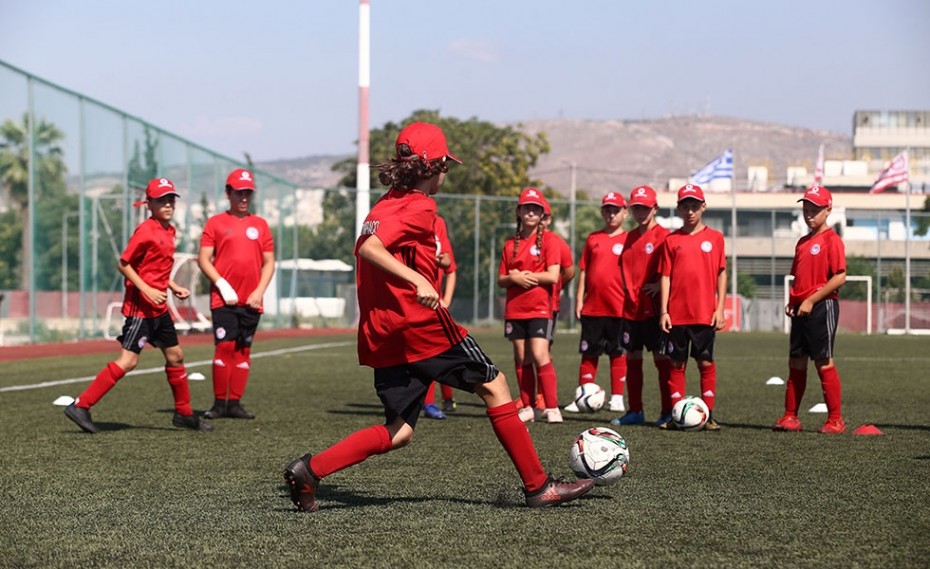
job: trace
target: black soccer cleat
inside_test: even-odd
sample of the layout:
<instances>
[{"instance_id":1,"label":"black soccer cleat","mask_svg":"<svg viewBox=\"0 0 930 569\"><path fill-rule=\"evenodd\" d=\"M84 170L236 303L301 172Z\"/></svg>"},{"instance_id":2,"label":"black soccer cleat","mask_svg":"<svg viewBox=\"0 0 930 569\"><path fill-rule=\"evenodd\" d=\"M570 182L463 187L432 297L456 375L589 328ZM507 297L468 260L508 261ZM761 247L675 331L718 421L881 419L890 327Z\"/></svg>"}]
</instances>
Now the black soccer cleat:
<instances>
[{"instance_id":1,"label":"black soccer cleat","mask_svg":"<svg viewBox=\"0 0 930 569\"><path fill-rule=\"evenodd\" d=\"M185 428L198 431L206 432L213 431L213 425L202 420L196 414L185 415L175 412L172 421L173 426L180 428Z\"/></svg>"},{"instance_id":2,"label":"black soccer cleat","mask_svg":"<svg viewBox=\"0 0 930 569\"><path fill-rule=\"evenodd\" d=\"M215 399L213 404L211 408L204 413L204 417L208 419L214 419L221 418L226 416L227 402L225 399Z\"/></svg>"},{"instance_id":3,"label":"black soccer cleat","mask_svg":"<svg viewBox=\"0 0 930 569\"><path fill-rule=\"evenodd\" d=\"M284 472L284 478L289 488L291 500L300 512L318 512L319 506L316 500L316 492L320 482L310 471L309 462L312 455L307 453L287 465Z\"/></svg>"},{"instance_id":4,"label":"black soccer cleat","mask_svg":"<svg viewBox=\"0 0 930 569\"><path fill-rule=\"evenodd\" d=\"M240 400L228 400L226 407L225 417L240 419L254 419L255 415L245 410L241 405Z\"/></svg>"},{"instance_id":5,"label":"black soccer cleat","mask_svg":"<svg viewBox=\"0 0 930 569\"><path fill-rule=\"evenodd\" d=\"M86 408L77 407L73 402L64 409L65 415L76 424L85 432L93 434L98 432L97 428L94 424L91 417L90 410Z\"/></svg>"}]
</instances>

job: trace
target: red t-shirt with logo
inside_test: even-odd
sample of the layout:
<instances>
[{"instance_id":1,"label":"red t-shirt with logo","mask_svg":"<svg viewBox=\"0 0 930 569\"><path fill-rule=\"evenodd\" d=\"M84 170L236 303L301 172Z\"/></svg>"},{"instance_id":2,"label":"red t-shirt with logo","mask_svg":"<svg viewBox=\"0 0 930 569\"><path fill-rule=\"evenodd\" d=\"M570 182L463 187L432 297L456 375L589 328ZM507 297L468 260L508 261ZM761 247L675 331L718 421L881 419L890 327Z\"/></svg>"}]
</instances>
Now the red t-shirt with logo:
<instances>
[{"instance_id":1,"label":"red t-shirt with logo","mask_svg":"<svg viewBox=\"0 0 930 569\"><path fill-rule=\"evenodd\" d=\"M514 238L510 238L504 246L499 267L499 275L507 275L511 270L526 271L537 273L546 272L547 268L553 265L561 265L561 251L553 232L545 231L542 238L542 250L537 245L537 233L533 232L528 238L520 238L516 256L514 256ZM554 285L540 285L526 289L515 284L506 288L505 319L552 318L552 290Z\"/></svg>"},{"instance_id":2,"label":"red t-shirt with logo","mask_svg":"<svg viewBox=\"0 0 930 569\"><path fill-rule=\"evenodd\" d=\"M570 245L558 234L547 230L547 233L551 233L559 247L560 255L559 263L560 267L560 272L572 266L574 261L572 251ZM561 276L554 286L553 284L552 301L552 310L555 314L560 311L561 298L563 289L562 285Z\"/></svg>"},{"instance_id":3,"label":"red t-shirt with logo","mask_svg":"<svg viewBox=\"0 0 930 569\"><path fill-rule=\"evenodd\" d=\"M375 203L367 216L355 247L357 262L356 280L360 313L358 332L358 355L360 364L376 368L382 368L420 361L441 354L464 340L467 330L454 321L447 309L440 307L432 310L417 303L415 287L403 280L393 276L358 256L359 247L374 234L395 258L422 275L430 282L435 282L439 272L436 262L435 202L420 191L400 191L392 189Z\"/></svg>"},{"instance_id":4,"label":"red t-shirt with logo","mask_svg":"<svg viewBox=\"0 0 930 569\"><path fill-rule=\"evenodd\" d=\"M437 215L435 223L436 257L443 253L449 253L450 265L446 268L437 273L435 284L437 289L441 294L442 274L447 275L457 270L454 252L448 234L446 222L443 218Z\"/></svg>"},{"instance_id":5,"label":"red t-shirt with logo","mask_svg":"<svg viewBox=\"0 0 930 569\"><path fill-rule=\"evenodd\" d=\"M622 232L614 236L609 235L604 229L589 234L578 267L585 272L584 296L581 314L585 316L610 317L621 317L624 297L618 263L624 248L626 233Z\"/></svg>"},{"instance_id":6,"label":"red t-shirt with logo","mask_svg":"<svg viewBox=\"0 0 930 569\"><path fill-rule=\"evenodd\" d=\"M125 249L120 256L120 260L131 266L145 283L161 291L167 291L174 260L176 231L173 225L164 226L161 222L150 217L139 225L134 231ZM137 317L150 318L160 316L168 310L167 303L155 305L126 278L122 314L126 317Z\"/></svg>"},{"instance_id":7,"label":"red t-shirt with logo","mask_svg":"<svg viewBox=\"0 0 930 569\"><path fill-rule=\"evenodd\" d=\"M662 248L662 256L660 264L660 275L670 277L670 286L668 311L673 326L700 324L711 325L717 304L717 286L719 273L727 268L724 249L724 237L720 232L706 226L695 233L686 233L681 230L670 233L666 238Z\"/></svg>"},{"instance_id":8,"label":"red t-shirt with logo","mask_svg":"<svg viewBox=\"0 0 930 569\"><path fill-rule=\"evenodd\" d=\"M835 275L846 270L845 247L841 238L831 228L819 233L806 235L800 238L796 246L795 254L790 274L794 276L789 296L789 303L795 305L799 304L825 285L827 281ZM838 290L831 294L826 298L838 298Z\"/></svg>"},{"instance_id":9,"label":"red t-shirt with logo","mask_svg":"<svg viewBox=\"0 0 930 569\"><path fill-rule=\"evenodd\" d=\"M624 290L623 318L636 321L642 321L658 315L658 293L654 298L644 291L643 286L648 283L658 282L662 245L670 231L657 224L643 232L636 228L626 234L624 246L620 261L621 276Z\"/></svg>"},{"instance_id":10,"label":"red t-shirt with logo","mask_svg":"<svg viewBox=\"0 0 930 569\"><path fill-rule=\"evenodd\" d=\"M237 293L239 306L245 306L248 296L258 287L265 254L274 251L273 237L266 221L257 215L250 214L240 218L228 211L209 218L204 228L200 241L201 247L207 246L214 248L213 264L219 273ZM211 309L222 307L225 303L214 285L211 289Z\"/></svg>"}]
</instances>

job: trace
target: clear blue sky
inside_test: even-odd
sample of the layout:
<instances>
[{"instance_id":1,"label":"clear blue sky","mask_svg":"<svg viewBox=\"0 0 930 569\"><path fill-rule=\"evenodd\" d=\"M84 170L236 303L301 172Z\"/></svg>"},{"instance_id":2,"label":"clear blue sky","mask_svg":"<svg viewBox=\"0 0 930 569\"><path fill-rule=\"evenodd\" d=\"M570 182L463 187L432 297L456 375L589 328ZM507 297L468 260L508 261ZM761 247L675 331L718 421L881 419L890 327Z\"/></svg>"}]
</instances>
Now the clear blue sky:
<instances>
[{"instance_id":1,"label":"clear blue sky","mask_svg":"<svg viewBox=\"0 0 930 569\"><path fill-rule=\"evenodd\" d=\"M401 120L418 108L439 109L444 115L504 122L543 118L634 119L701 112L849 133L856 109L930 109L930 3L926 0L705 0L701 1L557 0L371 0L372 44L371 126ZM95 98L234 158L247 151L257 160L353 152L358 129L358 1L348 0L161 0L155 3L126 0L0 0L0 58L35 75Z\"/></svg>"}]
</instances>

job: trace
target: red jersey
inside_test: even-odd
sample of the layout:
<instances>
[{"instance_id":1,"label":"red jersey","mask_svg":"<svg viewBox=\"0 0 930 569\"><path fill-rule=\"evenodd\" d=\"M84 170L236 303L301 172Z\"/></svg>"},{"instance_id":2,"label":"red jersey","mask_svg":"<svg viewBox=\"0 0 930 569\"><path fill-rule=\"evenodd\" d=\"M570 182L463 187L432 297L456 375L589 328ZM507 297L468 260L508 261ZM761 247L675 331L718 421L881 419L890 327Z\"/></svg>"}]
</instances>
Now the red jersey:
<instances>
[{"instance_id":1,"label":"red jersey","mask_svg":"<svg viewBox=\"0 0 930 569\"><path fill-rule=\"evenodd\" d=\"M446 268L437 273L435 284L437 291L441 292L441 285L443 273L447 275L457 270L457 267L451 242L448 236L446 221L441 217L437 215L435 223L436 257L443 253L449 253L450 265Z\"/></svg>"},{"instance_id":2,"label":"red jersey","mask_svg":"<svg viewBox=\"0 0 930 569\"><path fill-rule=\"evenodd\" d=\"M265 254L274 251L273 237L266 221L257 215L250 214L240 218L228 211L211 217L205 225L201 238L200 245L214 248L213 264L221 276L227 280L238 296L238 306L245 306L248 296L258 287ZM222 307L225 303L214 285L211 289L211 309Z\"/></svg>"},{"instance_id":3,"label":"red jersey","mask_svg":"<svg viewBox=\"0 0 930 569\"><path fill-rule=\"evenodd\" d=\"M578 267L585 272L584 296L581 314L585 316L612 317L621 317L624 297L618 263L624 248L626 233L622 232L612 237L603 229L590 234L587 238Z\"/></svg>"},{"instance_id":4,"label":"red jersey","mask_svg":"<svg viewBox=\"0 0 930 569\"><path fill-rule=\"evenodd\" d=\"M358 355L360 364L376 368L382 368L420 361L440 354L465 340L467 330L454 321L447 309L440 307L433 309L420 305L416 299L416 289L405 281L389 274L358 256L359 248L371 235L375 235L395 258L422 275L430 282L435 282L439 272L436 262L436 235L434 227L436 215L436 204L431 198L419 191L400 191L392 189L375 203L366 218L355 248L357 260L357 293L360 311L358 333Z\"/></svg>"},{"instance_id":5,"label":"red jersey","mask_svg":"<svg viewBox=\"0 0 930 569\"><path fill-rule=\"evenodd\" d=\"M560 265L560 248L553 233L547 231L543 233L542 250L537 246L537 233L533 232L527 239L521 237L516 257L514 257L514 238L510 238L504 246L499 267L499 275L506 275L513 269L535 273L546 272L547 268L553 265ZM554 285L540 285L526 289L515 285L507 287L506 292L505 319L552 318L552 290Z\"/></svg>"},{"instance_id":6,"label":"red jersey","mask_svg":"<svg viewBox=\"0 0 930 569\"><path fill-rule=\"evenodd\" d=\"M125 249L120 256L120 260L131 266L145 283L161 291L167 291L174 260L176 231L174 226L170 224L165 227L157 220L150 217L140 224L134 231ZM156 306L126 278L122 314L126 317L137 317L150 318L159 316L168 311L167 302Z\"/></svg>"},{"instance_id":7,"label":"red jersey","mask_svg":"<svg viewBox=\"0 0 930 569\"><path fill-rule=\"evenodd\" d=\"M552 306L553 312L560 312L561 291L563 290L561 276L561 272L565 269L572 267L573 263L573 254L570 246L561 236L555 233L547 231L552 234L559 246L559 252L560 278L553 287Z\"/></svg>"},{"instance_id":8,"label":"red jersey","mask_svg":"<svg viewBox=\"0 0 930 569\"><path fill-rule=\"evenodd\" d=\"M673 326L698 324L703 325L711 325L717 304L717 286L719 273L727 268L724 247L724 237L720 232L706 226L696 233L685 233L681 230L668 234L663 245L660 266L661 275L670 277L668 312Z\"/></svg>"},{"instance_id":9,"label":"red jersey","mask_svg":"<svg viewBox=\"0 0 930 569\"><path fill-rule=\"evenodd\" d=\"M622 282L625 295L622 314L624 319L640 321L658 316L658 294L654 297L643 291L644 284L659 282L659 267L662 245L669 233L667 229L658 224L642 233L637 227L626 234L624 246L620 261Z\"/></svg>"},{"instance_id":10,"label":"red jersey","mask_svg":"<svg viewBox=\"0 0 930 569\"><path fill-rule=\"evenodd\" d=\"M831 228L816 234L809 234L800 238L796 246L794 258L790 273L794 278L790 291L789 303L795 305L799 304L825 285L827 281L835 275L846 270L845 247L841 239ZM831 294L826 298L838 298L838 290Z\"/></svg>"}]
</instances>

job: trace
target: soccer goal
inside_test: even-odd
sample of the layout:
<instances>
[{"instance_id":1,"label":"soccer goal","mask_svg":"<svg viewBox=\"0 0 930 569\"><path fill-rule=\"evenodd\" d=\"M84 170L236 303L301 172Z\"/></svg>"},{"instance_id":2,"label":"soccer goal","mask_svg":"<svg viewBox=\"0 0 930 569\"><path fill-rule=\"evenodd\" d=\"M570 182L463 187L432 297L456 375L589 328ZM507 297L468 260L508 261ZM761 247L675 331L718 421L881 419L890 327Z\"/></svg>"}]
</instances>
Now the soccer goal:
<instances>
[{"instance_id":1,"label":"soccer goal","mask_svg":"<svg viewBox=\"0 0 930 569\"><path fill-rule=\"evenodd\" d=\"M200 332L208 330L212 327L212 323L205 315L205 311L209 313L209 289L203 290L202 284L204 280L199 269L196 255L185 253L175 253L175 259L170 278L175 282L191 291L190 297L184 301L179 300L172 294L168 293L168 307L178 332L194 330Z\"/></svg>"},{"instance_id":2,"label":"soccer goal","mask_svg":"<svg viewBox=\"0 0 930 569\"><path fill-rule=\"evenodd\" d=\"M846 282L857 281L865 282L867 291L865 303L866 303L865 318L866 322L865 327L866 334L872 334L873 325L872 320L873 307L872 296L873 277L866 275L847 275ZM784 305L788 305L789 297L790 287L794 277L791 275L785 275L784 280ZM787 315L783 315L784 329L784 333L790 333L790 319Z\"/></svg>"}]
</instances>

